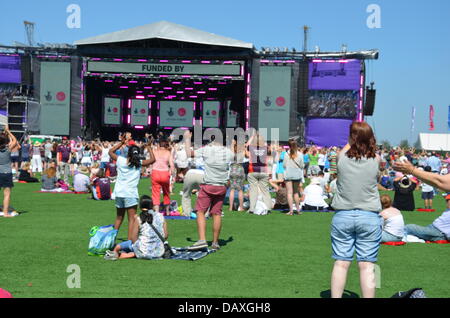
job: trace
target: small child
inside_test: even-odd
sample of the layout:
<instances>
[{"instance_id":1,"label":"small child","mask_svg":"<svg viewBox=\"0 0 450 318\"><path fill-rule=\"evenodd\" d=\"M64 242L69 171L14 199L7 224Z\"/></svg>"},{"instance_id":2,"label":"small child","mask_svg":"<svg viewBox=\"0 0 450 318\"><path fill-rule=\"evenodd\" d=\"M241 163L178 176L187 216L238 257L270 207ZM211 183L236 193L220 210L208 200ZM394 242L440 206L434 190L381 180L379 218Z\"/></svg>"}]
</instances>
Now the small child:
<instances>
[{"instance_id":1,"label":"small child","mask_svg":"<svg viewBox=\"0 0 450 318\"><path fill-rule=\"evenodd\" d=\"M392 201L389 195L385 194L381 195L380 199L383 210L380 214L384 220L382 236L381 242L401 242L404 235L404 220L402 215L400 211L392 206Z\"/></svg>"},{"instance_id":2,"label":"small child","mask_svg":"<svg viewBox=\"0 0 450 318\"><path fill-rule=\"evenodd\" d=\"M149 196L143 195L140 199L140 204L141 214L135 216L135 220L131 235L131 240L126 241L116 245L113 251L106 251L105 260L112 260L132 258L147 259L158 259L162 257L165 251L164 244L150 225L151 223L163 237L167 240L168 236L167 225L162 214L153 211L153 201Z\"/></svg>"},{"instance_id":3,"label":"small child","mask_svg":"<svg viewBox=\"0 0 450 318\"><path fill-rule=\"evenodd\" d=\"M433 204L434 192L434 188L431 186L423 182L422 185L422 193L421 195L425 205L425 209L432 209ZM430 172L432 170L430 166L426 166L424 169L425 171Z\"/></svg>"}]
</instances>

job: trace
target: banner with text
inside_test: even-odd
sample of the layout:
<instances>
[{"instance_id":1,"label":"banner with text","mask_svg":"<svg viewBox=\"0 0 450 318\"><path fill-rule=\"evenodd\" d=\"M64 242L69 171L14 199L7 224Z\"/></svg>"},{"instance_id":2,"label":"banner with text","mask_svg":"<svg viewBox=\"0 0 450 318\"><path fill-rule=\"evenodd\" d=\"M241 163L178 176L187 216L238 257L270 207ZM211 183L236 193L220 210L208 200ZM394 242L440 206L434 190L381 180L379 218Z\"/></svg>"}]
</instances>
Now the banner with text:
<instances>
[{"instance_id":1,"label":"banner with text","mask_svg":"<svg viewBox=\"0 0 450 318\"><path fill-rule=\"evenodd\" d=\"M161 101L159 113L160 113L160 126L177 127L192 127L193 115L193 109L194 103L186 101Z\"/></svg>"},{"instance_id":2,"label":"banner with text","mask_svg":"<svg viewBox=\"0 0 450 318\"><path fill-rule=\"evenodd\" d=\"M40 87L41 119L40 124L41 126L40 133L46 135L69 135L70 131L70 100L71 88L71 64L68 62L41 62Z\"/></svg>"},{"instance_id":3,"label":"banner with text","mask_svg":"<svg viewBox=\"0 0 450 318\"><path fill-rule=\"evenodd\" d=\"M149 101L147 100L137 99L133 99L129 102L131 102L131 125L134 126L146 126L148 125L148 121Z\"/></svg>"},{"instance_id":4,"label":"banner with text","mask_svg":"<svg viewBox=\"0 0 450 318\"><path fill-rule=\"evenodd\" d=\"M172 74L205 75L217 75L240 76L241 75L241 64L212 65L210 64L190 64L144 63L109 62L98 62L88 61L88 72L107 73L130 73L153 74Z\"/></svg>"},{"instance_id":5,"label":"banner with text","mask_svg":"<svg viewBox=\"0 0 450 318\"><path fill-rule=\"evenodd\" d=\"M105 125L121 125L121 116L122 112L121 107L121 98L105 97L104 100L104 104L103 121Z\"/></svg>"},{"instance_id":6,"label":"banner with text","mask_svg":"<svg viewBox=\"0 0 450 318\"><path fill-rule=\"evenodd\" d=\"M287 66L262 66L260 70L259 108L258 125L259 128L267 128L268 139L271 140L270 134L271 128L279 128L279 141L287 141L289 137L290 100L291 84L291 67Z\"/></svg>"},{"instance_id":7,"label":"banner with text","mask_svg":"<svg viewBox=\"0 0 450 318\"><path fill-rule=\"evenodd\" d=\"M207 127L214 128L219 127L219 120L220 102L218 101L205 101L207 102L203 102L203 113L202 117L203 123L203 127Z\"/></svg>"}]
</instances>

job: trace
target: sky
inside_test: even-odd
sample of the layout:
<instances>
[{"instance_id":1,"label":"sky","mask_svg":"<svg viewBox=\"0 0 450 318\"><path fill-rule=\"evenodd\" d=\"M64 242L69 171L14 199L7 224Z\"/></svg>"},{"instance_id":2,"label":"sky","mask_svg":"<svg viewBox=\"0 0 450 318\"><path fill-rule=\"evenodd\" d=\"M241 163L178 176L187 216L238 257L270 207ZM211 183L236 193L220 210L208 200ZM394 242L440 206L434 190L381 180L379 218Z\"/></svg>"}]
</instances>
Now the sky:
<instances>
[{"instance_id":1,"label":"sky","mask_svg":"<svg viewBox=\"0 0 450 318\"><path fill-rule=\"evenodd\" d=\"M35 42L70 43L80 39L152 23L164 20L254 44L255 48L268 47L295 48L300 51L303 46L303 25L311 26L308 47L311 52L317 44L322 51L339 51L342 44L347 44L348 50L379 49L380 59L367 62L367 84L374 80L377 91L374 117L366 117L367 122L373 127L378 141L387 140L394 145L406 138L412 145L417 139L419 133L429 132L429 105L433 105L435 110L435 133L448 133L448 107L450 103L450 0L347 0L343 1L327 0L316 1L294 0L264 1L248 0L208 1L202 0L180 1L130 0L126 1L104 0L17 0L13 1L1 0L0 43L10 45L15 41L26 42L23 20L36 22ZM69 15L66 10L71 3L81 7L81 28L67 28L66 21ZM370 28L366 25L369 14L366 8L373 3L380 7L381 28ZM416 107L415 130L411 131L412 107Z\"/></svg>"}]
</instances>

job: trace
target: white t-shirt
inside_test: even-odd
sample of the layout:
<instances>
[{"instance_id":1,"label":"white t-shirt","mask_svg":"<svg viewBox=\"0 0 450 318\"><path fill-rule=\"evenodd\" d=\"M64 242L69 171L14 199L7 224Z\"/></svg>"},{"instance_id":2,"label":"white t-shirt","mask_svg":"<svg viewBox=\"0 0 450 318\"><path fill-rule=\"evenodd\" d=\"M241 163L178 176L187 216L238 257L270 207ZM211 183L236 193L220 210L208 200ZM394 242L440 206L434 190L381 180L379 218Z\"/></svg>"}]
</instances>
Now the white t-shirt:
<instances>
[{"instance_id":1,"label":"white t-shirt","mask_svg":"<svg viewBox=\"0 0 450 318\"><path fill-rule=\"evenodd\" d=\"M324 166L325 164L325 160L326 156L323 154L319 154L318 161L318 165L320 166Z\"/></svg>"},{"instance_id":2,"label":"white t-shirt","mask_svg":"<svg viewBox=\"0 0 450 318\"><path fill-rule=\"evenodd\" d=\"M182 169L187 168L189 163L187 155L185 150L184 147L180 149L178 149L175 153L175 163L177 167Z\"/></svg>"},{"instance_id":3,"label":"white t-shirt","mask_svg":"<svg viewBox=\"0 0 450 318\"><path fill-rule=\"evenodd\" d=\"M305 199L304 203L311 206L324 207L329 207L323 198L323 191L322 189L319 185L311 184L306 187L304 191Z\"/></svg>"},{"instance_id":4,"label":"white t-shirt","mask_svg":"<svg viewBox=\"0 0 450 318\"><path fill-rule=\"evenodd\" d=\"M425 183L422 183L422 192L430 192L434 191L434 188L431 186Z\"/></svg>"},{"instance_id":5,"label":"white t-shirt","mask_svg":"<svg viewBox=\"0 0 450 318\"><path fill-rule=\"evenodd\" d=\"M108 162L110 161L109 150L112 148L103 148L102 146L101 158L100 162Z\"/></svg>"},{"instance_id":6,"label":"white t-shirt","mask_svg":"<svg viewBox=\"0 0 450 318\"><path fill-rule=\"evenodd\" d=\"M234 156L233 152L229 149L223 146L217 145L210 145L201 148L195 151L195 158L202 157L205 165L205 174L204 181L206 184L217 185L225 185L228 180L228 171L229 165L232 161Z\"/></svg>"},{"instance_id":7,"label":"white t-shirt","mask_svg":"<svg viewBox=\"0 0 450 318\"><path fill-rule=\"evenodd\" d=\"M139 198L138 190L138 186L140 178L141 168L130 168L127 163L127 158L119 156L116 163L117 169L117 177L114 189L114 196L117 198Z\"/></svg>"},{"instance_id":8,"label":"white t-shirt","mask_svg":"<svg viewBox=\"0 0 450 318\"><path fill-rule=\"evenodd\" d=\"M404 222L403 217L400 213L400 215L396 215L389 218L384 221L383 230L395 236L399 237L403 237L404 235Z\"/></svg>"}]
</instances>

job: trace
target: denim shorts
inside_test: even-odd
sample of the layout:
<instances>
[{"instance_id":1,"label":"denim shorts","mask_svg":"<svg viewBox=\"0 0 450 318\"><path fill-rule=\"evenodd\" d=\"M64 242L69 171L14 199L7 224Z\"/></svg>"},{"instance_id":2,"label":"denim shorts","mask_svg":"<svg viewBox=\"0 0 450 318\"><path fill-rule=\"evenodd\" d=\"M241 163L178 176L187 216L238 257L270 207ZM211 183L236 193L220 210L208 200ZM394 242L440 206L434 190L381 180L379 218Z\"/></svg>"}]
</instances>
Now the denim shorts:
<instances>
[{"instance_id":1,"label":"denim shorts","mask_svg":"<svg viewBox=\"0 0 450 318\"><path fill-rule=\"evenodd\" d=\"M359 210L341 211L336 212L333 218L331 227L332 257L337 260L349 261L353 261L355 250L356 256L358 262L376 262L380 245L382 233L382 218L378 213Z\"/></svg>"},{"instance_id":2,"label":"denim shorts","mask_svg":"<svg viewBox=\"0 0 450 318\"><path fill-rule=\"evenodd\" d=\"M139 203L139 199L137 198L125 198L117 197L115 200L116 209L117 208L129 208L135 206L137 206Z\"/></svg>"},{"instance_id":3,"label":"denim shorts","mask_svg":"<svg viewBox=\"0 0 450 318\"><path fill-rule=\"evenodd\" d=\"M132 241L130 240L126 241L125 241L119 244L117 244L121 247L121 251L125 253L129 253L134 252L133 245Z\"/></svg>"}]
</instances>

